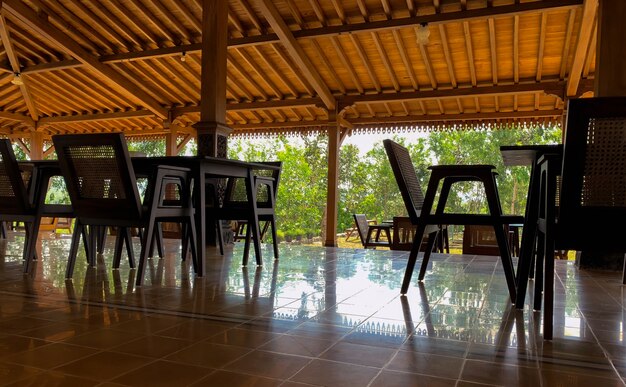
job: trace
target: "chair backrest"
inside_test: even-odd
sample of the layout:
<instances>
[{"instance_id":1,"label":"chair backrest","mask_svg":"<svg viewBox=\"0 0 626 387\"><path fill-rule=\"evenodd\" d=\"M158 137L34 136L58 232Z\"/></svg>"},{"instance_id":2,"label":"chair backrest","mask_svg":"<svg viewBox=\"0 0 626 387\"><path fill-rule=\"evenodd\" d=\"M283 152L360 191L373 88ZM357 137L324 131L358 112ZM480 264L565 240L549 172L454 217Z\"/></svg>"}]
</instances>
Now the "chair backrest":
<instances>
[{"instance_id":1,"label":"chair backrest","mask_svg":"<svg viewBox=\"0 0 626 387\"><path fill-rule=\"evenodd\" d=\"M365 214L353 214L354 219L357 230L358 233L362 244L365 246L369 225Z\"/></svg>"},{"instance_id":2,"label":"chair backrest","mask_svg":"<svg viewBox=\"0 0 626 387\"><path fill-rule=\"evenodd\" d=\"M383 143L391 165L396 181L398 185L410 219L413 224L417 224L422 207L424 199L423 193L413 164L408 149L389 139L385 139Z\"/></svg>"},{"instance_id":3,"label":"chair backrest","mask_svg":"<svg viewBox=\"0 0 626 387\"><path fill-rule=\"evenodd\" d=\"M28 194L13 151L10 140L6 139L0 139L0 214L24 214L31 209L28 198Z\"/></svg>"},{"instance_id":4,"label":"chair backrest","mask_svg":"<svg viewBox=\"0 0 626 387\"><path fill-rule=\"evenodd\" d=\"M76 216L81 218L132 221L140 219L142 215L141 204L134 173L125 139L122 133L107 133L105 134L57 135L52 137L59 162Z\"/></svg>"},{"instance_id":5,"label":"chair backrest","mask_svg":"<svg viewBox=\"0 0 626 387\"><path fill-rule=\"evenodd\" d=\"M558 242L579 250L584 249L626 251L626 97L602 97L596 98L570 100L568 105L563 157L559 206L559 227Z\"/></svg>"},{"instance_id":6,"label":"chair backrest","mask_svg":"<svg viewBox=\"0 0 626 387\"><path fill-rule=\"evenodd\" d=\"M263 169L258 169L253 172L258 177L256 186L257 206L262 207L273 207L276 199L282 168L282 161L273 161L271 162L254 162L257 164L262 164L279 168ZM247 197L245 187L245 179L241 178L232 178L228 180L225 192L225 202L230 203L247 202ZM263 179L264 177L269 179Z\"/></svg>"}]
</instances>

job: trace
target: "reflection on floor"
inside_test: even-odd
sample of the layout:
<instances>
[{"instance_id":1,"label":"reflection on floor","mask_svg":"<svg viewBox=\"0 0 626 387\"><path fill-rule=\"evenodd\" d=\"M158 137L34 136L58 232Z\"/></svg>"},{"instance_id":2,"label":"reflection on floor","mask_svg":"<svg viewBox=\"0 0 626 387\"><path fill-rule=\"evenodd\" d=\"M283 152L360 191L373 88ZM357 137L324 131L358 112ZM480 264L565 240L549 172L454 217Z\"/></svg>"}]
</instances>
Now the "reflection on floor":
<instances>
[{"instance_id":1,"label":"reflection on floor","mask_svg":"<svg viewBox=\"0 0 626 387\"><path fill-rule=\"evenodd\" d=\"M501 267L494 257L434 254L424 285L414 282L406 298L398 295L407 252L281 246L280 262L269 261L262 267L241 268L242 246L236 245L222 258L209 248L208 273L204 278L194 278L189 262L180 263L179 244L168 241L166 258L151 260L144 287L134 288L134 270L111 270L111 248L107 249L96 268L87 267L84 256L79 257L73 281L63 280L69 238L45 237L34 274L23 277L20 256L23 237L17 233L0 244L0 385L204 386L306 386L478 386L482 385L525 386L621 386L626 372L626 344L623 331L625 298L618 273L580 272L569 262L558 262L555 341L543 342L540 330L540 314L511 308Z\"/></svg>"}]
</instances>

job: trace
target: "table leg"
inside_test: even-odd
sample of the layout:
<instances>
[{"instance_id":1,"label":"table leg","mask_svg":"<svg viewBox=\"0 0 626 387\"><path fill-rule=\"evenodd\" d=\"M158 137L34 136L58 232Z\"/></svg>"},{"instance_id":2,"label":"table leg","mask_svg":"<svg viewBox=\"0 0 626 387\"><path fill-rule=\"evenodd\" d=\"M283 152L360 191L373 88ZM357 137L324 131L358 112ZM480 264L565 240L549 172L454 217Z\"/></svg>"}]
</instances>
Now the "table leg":
<instances>
[{"instance_id":1,"label":"table leg","mask_svg":"<svg viewBox=\"0 0 626 387\"><path fill-rule=\"evenodd\" d=\"M195 174L196 176L194 188L195 202L196 202L195 215L197 239L197 266L196 275L201 277L205 275L206 238L206 200L205 196L206 192L205 183L205 172L202 166L198 166Z\"/></svg>"},{"instance_id":2,"label":"table leg","mask_svg":"<svg viewBox=\"0 0 626 387\"><path fill-rule=\"evenodd\" d=\"M540 171L536 166L536 159L531 167L531 172L528 195L528 199L526 207L524 226L522 232L522 238L518 262L516 283L517 287L517 294L515 304L517 309L524 309L525 297L532 263L534 260L535 242L536 238L539 204L539 194Z\"/></svg>"},{"instance_id":3,"label":"table leg","mask_svg":"<svg viewBox=\"0 0 626 387\"><path fill-rule=\"evenodd\" d=\"M252 237L254 241L254 247L257 265L262 265L261 245L260 238L260 233L258 220L256 196L256 188L254 182L254 174L252 169L248 169L246 181L246 185L247 197L249 201L251 216L248 225ZM244 265L247 264L248 257L247 254L244 258Z\"/></svg>"}]
</instances>

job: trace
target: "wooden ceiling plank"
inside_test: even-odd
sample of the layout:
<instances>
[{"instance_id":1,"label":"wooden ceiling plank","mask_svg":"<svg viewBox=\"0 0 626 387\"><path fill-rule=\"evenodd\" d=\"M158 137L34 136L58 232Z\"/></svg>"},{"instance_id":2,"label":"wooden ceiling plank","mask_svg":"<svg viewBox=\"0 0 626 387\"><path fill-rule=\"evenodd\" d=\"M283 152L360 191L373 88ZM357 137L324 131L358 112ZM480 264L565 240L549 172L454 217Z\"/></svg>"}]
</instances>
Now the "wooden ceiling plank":
<instances>
[{"instance_id":1,"label":"wooden ceiling plank","mask_svg":"<svg viewBox=\"0 0 626 387\"><path fill-rule=\"evenodd\" d=\"M430 57L426 45L422 44L421 42L417 42L419 47L421 56L423 62L432 87L435 90L438 86L437 81L432 67ZM417 41L417 37L416 40Z\"/></svg>"},{"instance_id":2,"label":"wooden ceiling plank","mask_svg":"<svg viewBox=\"0 0 626 387\"><path fill-rule=\"evenodd\" d=\"M156 0L151 2L151 3L163 16L176 31L181 35L185 41L191 41L191 36L189 32L176 17L168 8L164 6L160 0Z\"/></svg>"},{"instance_id":3,"label":"wooden ceiling plank","mask_svg":"<svg viewBox=\"0 0 626 387\"><path fill-rule=\"evenodd\" d=\"M16 77L20 74L21 68L19 58L13 47L6 19L4 15L0 14L0 38L11 67L14 72ZM18 86L29 113L32 120L37 121L39 118L39 112L32 96L30 92L29 83L26 76L19 75L22 82L23 83Z\"/></svg>"},{"instance_id":4,"label":"wooden ceiling plank","mask_svg":"<svg viewBox=\"0 0 626 387\"><path fill-rule=\"evenodd\" d=\"M444 24L439 24L439 30L440 34L442 43L442 48L446 62L451 84L453 87L457 87L457 82L452 61L452 57L450 51L446 32Z\"/></svg>"},{"instance_id":5,"label":"wooden ceiling plank","mask_svg":"<svg viewBox=\"0 0 626 387\"><path fill-rule=\"evenodd\" d=\"M270 44L274 51L289 68L293 73L298 73L295 70L295 66L289 56L285 54L285 52L281 49L279 45L275 44ZM315 91L307 81L306 78L300 77L296 77L303 87L305 88L308 95L311 96L315 94Z\"/></svg>"},{"instance_id":6,"label":"wooden ceiling plank","mask_svg":"<svg viewBox=\"0 0 626 387\"><path fill-rule=\"evenodd\" d=\"M388 20L392 18L392 12L391 5L389 2L389 0L381 0L382 6L383 6L383 10Z\"/></svg>"},{"instance_id":7,"label":"wooden ceiling plank","mask_svg":"<svg viewBox=\"0 0 626 387\"><path fill-rule=\"evenodd\" d=\"M547 12L542 12L541 16L541 20L539 42L538 55L537 64L536 77L536 81L541 81L543 69L543 62L545 46L546 29L547 21Z\"/></svg>"},{"instance_id":8,"label":"wooden ceiling plank","mask_svg":"<svg viewBox=\"0 0 626 387\"><path fill-rule=\"evenodd\" d=\"M403 63L405 67L407 73L412 84L414 90L418 90L419 86L412 63L409 59L401 34L398 30L393 30L392 33ZM353 33L351 36L355 36Z\"/></svg>"},{"instance_id":9,"label":"wooden ceiling plank","mask_svg":"<svg viewBox=\"0 0 626 387\"><path fill-rule=\"evenodd\" d=\"M141 1L137 0L129 0L132 5L136 8L143 14L165 39L175 43L178 39L176 37L162 21L153 14L151 10L146 7ZM154 42L158 44L160 42Z\"/></svg>"},{"instance_id":10,"label":"wooden ceiling plank","mask_svg":"<svg viewBox=\"0 0 626 387\"><path fill-rule=\"evenodd\" d=\"M378 51L380 59L381 59L393 84L394 90L399 91L400 87L398 80L393 67L390 61L385 48L382 43L379 36L377 32L372 32L371 34L375 45Z\"/></svg>"},{"instance_id":11,"label":"wooden ceiling plank","mask_svg":"<svg viewBox=\"0 0 626 387\"><path fill-rule=\"evenodd\" d=\"M455 99L456 101L459 113L463 113L464 112L464 108L462 103L460 99L461 98L457 98Z\"/></svg>"},{"instance_id":12,"label":"wooden ceiling plank","mask_svg":"<svg viewBox=\"0 0 626 387\"><path fill-rule=\"evenodd\" d=\"M440 113L444 115L445 109L443 105L441 100L439 99L436 100L439 108Z\"/></svg>"},{"instance_id":13,"label":"wooden ceiling plank","mask_svg":"<svg viewBox=\"0 0 626 387\"><path fill-rule=\"evenodd\" d=\"M260 20L250 5L247 0L238 0L238 2L241 6L243 8L244 12L248 17L259 33L259 34L263 34L265 33L265 29Z\"/></svg>"},{"instance_id":14,"label":"wooden ceiling plank","mask_svg":"<svg viewBox=\"0 0 626 387\"><path fill-rule=\"evenodd\" d=\"M326 26L327 22L326 17L323 10L319 4L320 3L316 0L308 0L308 2L311 6L318 20L322 26Z\"/></svg>"},{"instance_id":15,"label":"wooden ceiling plank","mask_svg":"<svg viewBox=\"0 0 626 387\"><path fill-rule=\"evenodd\" d=\"M479 99L476 95L473 99L474 99L475 111L478 113L480 113L481 109L481 105L480 104Z\"/></svg>"},{"instance_id":16,"label":"wooden ceiling plank","mask_svg":"<svg viewBox=\"0 0 626 387\"><path fill-rule=\"evenodd\" d=\"M124 16L124 20L125 19L137 29L141 32L141 34L155 45L159 46L159 40L152 30L145 23L141 22L134 12L125 5L118 0L109 0L112 6L116 8L120 14ZM118 25L120 22L119 17L118 19ZM144 11L140 9L140 13ZM144 45L142 41L140 45Z\"/></svg>"},{"instance_id":17,"label":"wooden ceiling plank","mask_svg":"<svg viewBox=\"0 0 626 387\"><path fill-rule=\"evenodd\" d=\"M95 41L103 48L108 52L113 52L111 45L111 42L96 29L95 30L94 25L87 20L85 20L81 17L74 17L71 22L77 23L80 27L80 29L85 31L89 36L84 38L91 41ZM54 1L49 1L50 7L54 7L55 13L54 15L48 15L58 20L62 20L60 14L64 13L75 14L72 11L60 4L58 0L52 0ZM74 4L77 0L73 0L69 4ZM74 30L78 30L75 27Z\"/></svg>"},{"instance_id":18,"label":"wooden ceiling plank","mask_svg":"<svg viewBox=\"0 0 626 387\"><path fill-rule=\"evenodd\" d=\"M255 98L253 94L246 89L244 85L242 85L240 81L239 83L238 77L235 77L227 74L227 81L231 83L238 89L242 92L247 99L247 100L251 102L255 100Z\"/></svg>"},{"instance_id":19,"label":"wooden ceiling plank","mask_svg":"<svg viewBox=\"0 0 626 387\"><path fill-rule=\"evenodd\" d=\"M334 36L329 38L338 56L344 67L348 73L355 87L361 95L364 93L364 89L350 61L345 54L345 52L340 43L337 37Z\"/></svg>"},{"instance_id":20,"label":"wooden ceiling plank","mask_svg":"<svg viewBox=\"0 0 626 387\"><path fill-rule=\"evenodd\" d=\"M124 77L107 66L99 62L98 58L84 50L79 44L69 39L69 37L46 21L40 19L33 11L18 0L7 0L2 3L2 11L10 14L38 34L62 48L93 71L109 81L112 87L127 93L140 104L145 106L161 118L167 118L167 112L155 99L150 97L143 89L134 84L129 84Z\"/></svg>"},{"instance_id":21,"label":"wooden ceiling plank","mask_svg":"<svg viewBox=\"0 0 626 387\"><path fill-rule=\"evenodd\" d=\"M560 79L565 79L568 64L569 54L571 44L571 38L573 30L576 13L576 9L571 9L568 16L568 21L562 55L561 60Z\"/></svg>"},{"instance_id":22,"label":"wooden ceiling plank","mask_svg":"<svg viewBox=\"0 0 626 387\"><path fill-rule=\"evenodd\" d=\"M489 31L489 36L491 57L492 73L493 84L496 85L498 84L498 65L496 45L496 33L494 19L489 17L488 21Z\"/></svg>"},{"instance_id":23,"label":"wooden ceiling plank","mask_svg":"<svg viewBox=\"0 0 626 387\"><path fill-rule=\"evenodd\" d=\"M75 80L70 77L68 77L57 72L47 75L48 79L57 87L67 92L71 95L80 100L84 100L88 103L86 105L91 105L99 109L104 108L113 109L115 106L106 106L106 103L103 103L100 95L94 96L88 93L91 91L93 94L93 90L87 90L80 84L75 82ZM68 82L67 77L72 80ZM84 106L83 109L87 109L87 106Z\"/></svg>"},{"instance_id":24,"label":"wooden ceiling plank","mask_svg":"<svg viewBox=\"0 0 626 387\"><path fill-rule=\"evenodd\" d=\"M334 110L336 102L332 93L321 77L304 51L295 38L287 25L271 0L257 0L257 3L266 19L270 24L275 33L279 36L281 41L304 75L320 96L329 110Z\"/></svg>"},{"instance_id":25,"label":"wooden ceiling plank","mask_svg":"<svg viewBox=\"0 0 626 387\"><path fill-rule=\"evenodd\" d=\"M177 82L173 81L173 79L164 71L157 65L158 61L145 61L141 63L143 63L150 71L158 76L158 81L157 83L161 84L168 94L177 97L175 98L168 98L168 101L173 101L173 102L177 99L179 103L184 104L188 98L186 95L186 93L181 90Z\"/></svg>"},{"instance_id":26,"label":"wooden ceiling plank","mask_svg":"<svg viewBox=\"0 0 626 387\"><path fill-rule=\"evenodd\" d=\"M369 11L363 0L356 0L357 2L358 7L363 18L365 22L369 22L370 20Z\"/></svg>"},{"instance_id":27,"label":"wooden ceiling plank","mask_svg":"<svg viewBox=\"0 0 626 387\"><path fill-rule=\"evenodd\" d=\"M122 35L125 39L129 41L137 47L142 47L142 43L141 38L132 31L132 30L121 24L119 18L112 13L100 0L88 0L91 5L96 13L103 20L110 26L114 26L117 32Z\"/></svg>"},{"instance_id":28,"label":"wooden ceiling plank","mask_svg":"<svg viewBox=\"0 0 626 387\"><path fill-rule=\"evenodd\" d=\"M402 100L401 105L405 113L405 115L411 115L410 110L406 102L407 101L403 101Z\"/></svg>"},{"instance_id":29,"label":"wooden ceiling plank","mask_svg":"<svg viewBox=\"0 0 626 387\"><path fill-rule=\"evenodd\" d=\"M257 121L261 123L261 122L265 122L265 121L262 116L261 117L257 111L250 111L249 114L251 114ZM303 117L300 117L300 121L302 118Z\"/></svg>"},{"instance_id":30,"label":"wooden ceiling plank","mask_svg":"<svg viewBox=\"0 0 626 387\"><path fill-rule=\"evenodd\" d=\"M408 12L409 11L409 16L414 17L416 14L417 10L415 5L414 0L406 0Z\"/></svg>"},{"instance_id":31,"label":"wooden ceiling plank","mask_svg":"<svg viewBox=\"0 0 626 387\"><path fill-rule=\"evenodd\" d=\"M466 50L467 54L471 80L472 86L476 86L477 82L475 65L474 61L473 46L472 47L471 33L468 22L463 22L463 26L465 41Z\"/></svg>"},{"instance_id":32,"label":"wooden ceiling plank","mask_svg":"<svg viewBox=\"0 0 626 387\"><path fill-rule=\"evenodd\" d=\"M393 112L388 103L383 103L383 105L387 111L387 115L389 116L393 116Z\"/></svg>"},{"instance_id":33,"label":"wooden ceiling plank","mask_svg":"<svg viewBox=\"0 0 626 387\"><path fill-rule=\"evenodd\" d=\"M229 10L228 16L229 20L229 21L242 36L246 36L247 34L245 29L243 25L235 13Z\"/></svg>"},{"instance_id":34,"label":"wooden ceiling plank","mask_svg":"<svg viewBox=\"0 0 626 387\"><path fill-rule=\"evenodd\" d=\"M289 7L291 13L297 25L302 29L305 27L305 23L300 13L299 9L295 4L293 0L286 0L287 3Z\"/></svg>"},{"instance_id":35,"label":"wooden ceiling plank","mask_svg":"<svg viewBox=\"0 0 626 387\"><path fill-rule=\"evenodd\" d=\"M350 34L349 36L354 46L370 77L372 81L377 92L381 92L382 88L379 80L374 70L372 65L367 56L356 34Z\"/></svg>"},{"instance_id":36,"label":"wooden ceiling plank","mask_svg":"<svg viewBox=\"0 0 626 387\"><path fill-rule=\"evenodd\" d=\"M365 105L370 115L370 117L376 117L376 114L372 107L370 103L366 103Z\"/></svg>"},{"instance_id":37,"label":"wooden ceiling plank","mask_svg":"<svg viewBox=\"0 0 626 387\"><path fill-rule=\"evenodd\" d=\"M249 74L248 71L241 66L238 61L235 60L229 52L228 57L228 62L247 82L251 84L262 97L265 101L269 99L268 95L264 90Z\"/></svg>"},{"instance_id":38,"label":"wooden ceiling plank","mask_svg":"<svg viewBox=\"0 0 626 387\"><path fill-rule=\"evenodd\" d=\"M522 13L566 9L579 6L583 0L544 0L518 4L513 6L497 6L484 9L473 9L463 12L448 12L436 16L442 20L430 20L430 15L420 15L413 18L394 19L356 24L348 24L344 26L335 26L294 31L293 34L296 39L304 39L318 37L334 36L351 32L367 32L394 29L426 23L439 26L440 32L444 31L442 23L451 22L457 22L465 20L484 19L488 17L504 17L514 15L516 11ZM177 46L110 55L103 55L100 60L104 63L145 59L153 57L179 55L183 52L191 53L200 51L200 43L194 43ZM229 39L229 48L280 42L279 38L275 33L263 35ZM62 61L58 67L65 67L73 64ZM54 64L45 64L48 70L54 69ZM288 4L292 0L287 0ZM445 46L447 42L444 38Z\"/></svg>"},{"instance_id":39,"label":"wooden ceiling plank","mask_svg":"<svg viewBox=\"0 0 626 387\"><path fill-rule=\"evenodd\" d=\"M340 0L331 0L331 2L336 12L338 17L342 24L346 24L346 16L345 11L339 1Z\"/></svg>"},{"instance_id":40,"label":"wooden ceiling plank","mask_svg":"<svg viewBox=\"0 0 626 387\"><path fill-rule=\"evenodd\" d=\"M583 71L583 70L589 51L589 47L592 33L594 32L594 27L597 18L598 0L585 0L583 5L581 23L577 41L574 53L574 57L568 77L568 82L566 90L566 96L576 96Z\"/></svg>"},{"instance_id":41,"label":"wooden ceiling plank","mask_svg":"<svg viewBox=\"0 0 626 387\"><path fill-rule=\"evenodd\" d=\"M35 126L35 122L29 117L25 115L17 114L12 112L4 111L0 111L0 118L7 120L19 122L23 123L30 127L34 127Z\"/></svg>"},{"instance_id":42,"label":"wooden ceiling plank","mask_svg":"<svg viewBox=\"0 0 626 387\"><path fill-rule=\"evenodd\" d=\"M11 34L11 41L15 51L19 51L22 57L22 61L27 61L32 63L36 61L42 62L48 59L38 52L32 48L31 43L33 42L23 39L21 39L14 34ZM23 67L25 63L21 62L20 65Z\"/></svg>"},{"instance_id":43,"label":"wooden ceiling plank","mask_svg":"<svg viewBox=\"0 0 626 387\"><path fill-rule=\"evenodd\" d=\"M265 83L278 99L283 99L284 97L281 91L267 75L267 72L258 65L258 64L246 50L244 47L240 49L234 49L243 59L257 74L261 80Z\"/></svg>"},{"instance_id":44,"label":"wooden ceiling plank","mask_svg":"<svg viewBox=\"0 0 626 387\"><path fill-rule=\"evenodd\" d=\"M181 13L187 22L188 22L195 28L196 32L201 32L202 28L202 25L200 20L196 18L196 17L185 5L182 1L172 1L171 4L175 7L177 11Z\"/></svg>"},{"instance_id":45,"label":"wooden ceiling plank","mask_svg":"<svg viewBox=\"0 0 626 387\"><path fill-rule=\"evenodd\" d=\"M316 40L312 40L311 42L313 46L317 56L323 63L327 71L333 79L342 94L346 94L347 90L344 84L339 78L334 70L333 66Z\"/></svg>"},{"instance_id":46,"label":"wooden ceiling plank","mask_svg":"<svg viewBox=\"0 0 626 387\"><path fill-rule=\"evenodd\" d=\"M70 70L67 75L80 83L89 85L94 92L98 94L101 99L107 100L114 104L119 109L124 107L133 105L133 101L124 93L109 87L101 82L94 82L94 80L90 74L85 74L84 72L75 70Z\"/></svg>"},{"instance_id":47,"label":"wooden ceiling plank","mask_svg":"<svg viewBox=\"0 0 626 387\"><path fill-rule=\"evenodd\" d=\"M272 70L272 72L289 91L293 97L298 97L299 93L298 92L293 85L286 76L275 63L271 63L269 58L263 54L258 46L254 46L252 49L254 50L256 54L267 67Z\"/></svg>"},{"instance_id":48,"label":"wooden ceiling plank","mask_svg":"<svg viewBox=\"0 0 626 387\"><path fill-rule=\"evenodd\" d=\"M158 62L170 75L172 77L177 80L186 93L190 94L194 99L198 100L200 97L199 85L197 81L195 82L191 81L187 76L188 73L175 68L172 63L176 59L167 58L161 60Z\"/></svg>"},{"instance_id":49,"label":"wooden ceiling plank","mask_svg":"<svg viewBox=\"0 0 626 387\"><path fill-rule=\"evenodd\" d=\"M119 46L128 49L131 45L128 41L117 32L106 24L101 22L101 19L87 7L78 0L69 0L70 4L77 8L81 14L77 15L75 11L71 12L78 17L75 17L91 27L106 43L105 47L109 53L116 51L111 46L111 40ZM102 29L102 34L96 27ZM110 40L103 35L109 35Z\"/></svg>"}]
</instances>

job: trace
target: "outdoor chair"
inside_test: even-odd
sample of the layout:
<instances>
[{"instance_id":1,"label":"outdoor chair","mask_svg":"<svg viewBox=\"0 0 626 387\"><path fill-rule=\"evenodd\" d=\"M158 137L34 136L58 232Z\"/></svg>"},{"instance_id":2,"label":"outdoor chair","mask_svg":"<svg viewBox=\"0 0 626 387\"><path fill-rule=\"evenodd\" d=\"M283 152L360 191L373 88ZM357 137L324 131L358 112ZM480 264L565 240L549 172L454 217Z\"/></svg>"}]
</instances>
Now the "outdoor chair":
<instances>
[{"instance_id":1,"label":"outdoor chair","mask_svg":"<svg viewBox=\"0 0 626 387\"><path fill-rule=\"evenodd\" d=\"M555 250L565 250L590 251L596 253L626 253L626 227L624 221L626 214L626 97L602 97L570 100L568 104L563 156L547 154L538 161L541 172L540 188L541 196L538 220L537 255L535 282L535 310L541 309L541 292L543 283L544 314L543 321L544 339L551 340L553 335L554 289L554 264ZM622 283L626 285L626 269L622 275Z\"/></svg>"},{"instance_id":2,"label":"outdoor chair","mask_svg":"<svg viewBox=\"0 0 626 387\"><path fill-rule=\"evenodd\" d=\"M244 178L229 178L226 185L223 204L213 208L219 235L221 231L220 224L221 220L242 220L247 223L244 249L243 266L247 265L249 255L251 238L253 240L257 265L262 265L259 254L261 241L252 237L251 226L255 226L261 236L260 222L268 222L272 235L274 258L279 259L278 241L276 232L275 215L275 205L282 166L282 162L257 162L263 164L274 167L278 169L256 170L255 174L253 191L257 200L250 201ZM219 238L220 248L223 255L223 239L220 234ZM213 202L218 203L217 197Z\"/></svg>"},{"instance_id":3,"label":"outdoor chair","mask_svg":"<svg viewBox=\"0 0 626 387\"><path fill-rule=\"evenodd\" d=\"M417 226L401 290L402 295L407 292L424 234L429 236L418 279L423 281L431 253L440 225L461 225L472 224L493 226L500 250L500 254L511 299L515 301L515 281L512 262L505 232L504 225L512 223L518 223L524 218L511 216L503 216L496 186L494 167L490 165L441 165L429 167L431 174L425 196L423 194L408 150L404 147L386 138L383 143L408 212L411 222ZM452 185L461 181L478 181L484 185L490 214L461 214L444 212L445 205ZM442 186L435 213L431 213L440 182Z\"/></svg>"},{"instance_id":4,"label":"outdoor chair","mask_svg":"<svg viewBox=\"0 0 626 387\"><path fill-rule=\"evenodd\" d=\"M77 219L75 227L75 242L84 231L87 235L89 252L93 257L97 239L101 234L101 227L118 227L118 232L128 235L128 229L134 227L143 228L140 254L136 284L142 286L144 267L157 222L180 222L185 226L190 241L194 268L196 268L197 258L195 224L191 193L193 183L189 169L169 166L155 166L151 172L143 203L141 203L134 171L124 137L122 133L109 133L105 134L75 135L57 135L52 138L61 168ZM165 198L166 189L173 185L177 187L178 198L173 200ZM124 242L129 243L128 238L118 238L113 267L119 267L119 244ZM66 276L71 277L76 256L75 252L70 252ZM95 266L95 259L91 258L90 263Z\"/></svg>"},{"instance_id":5,"label":"outdoor chair","mask_svg":"<svg viewBox=\"0 0 626 387\"><path fill-rule=\"evenodd\" d=\"M377 224L371 224L369 223L365 214L353 214L353 216L359 237L364 248L373 247L373 248L380 247L390 247L392 241L390 232L394 225L389 223ZM380 240L380 236L381 232L384 232L386 240Z\"/></svg>"},{"instance_id":6,"label":"outdoor chair","mask_svg":"<svg viewBox=\"0 0 626 387\"><path fill-rule=\"evenodd\" d=\"M21 170L14 155L10 140L6 139L0 139L0 220L4 225L4 222L23 222L25 226L25 240L23 252L24 266L24 273L29 273L31 262L37 258L35 249L42 217L47 216L72 216L72 207L64 205L46 205L45 200L49 179L53 176L51 166L42 166ZM6 231L2 232L6 237Z\"/></svg>"}]
</instances>

